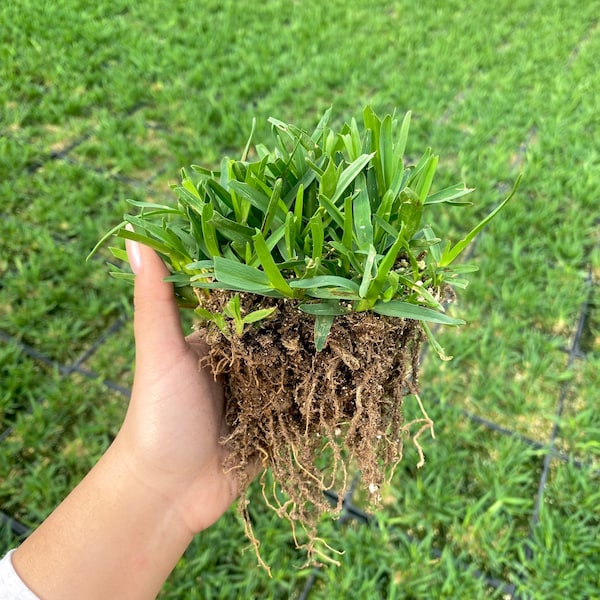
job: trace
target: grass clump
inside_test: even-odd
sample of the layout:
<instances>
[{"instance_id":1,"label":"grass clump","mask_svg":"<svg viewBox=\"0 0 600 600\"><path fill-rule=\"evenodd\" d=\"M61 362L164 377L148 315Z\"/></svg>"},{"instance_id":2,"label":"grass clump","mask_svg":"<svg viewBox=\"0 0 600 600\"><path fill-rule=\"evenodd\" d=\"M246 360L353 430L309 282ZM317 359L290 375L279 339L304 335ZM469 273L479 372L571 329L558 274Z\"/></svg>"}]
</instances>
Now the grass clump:
<instances>
[{"instance_id":1,"label":"grass clump","mask_svg":"<svg viewBox=\"0 0 600 600\"><path fill-rule=\"evenodd\" d=\"M368 106L364 111L364 130L362 136L354 119L337 133L328 126L331 110L327 111L312 134L271 118L276 145L272 151L262 144L256 146L257 160L247 161L250 139L240 160L224 158L219 171L192 166L199 179L195 181L183 169L181 185L175 187L179 201L176 207L131 200L131 204L143 210L138 216L129 215L112 233L147 244L162 254L173 272L172 278L183 306L192 305L201 319L214 322L225 333L243 331L243 325L271 316L272 309L241 317L235 296L219 313L210 313L201 306L204 295L198 290L224 290L295 300L299 310L315 317L315 346L321 351L335 316L369 310L383 315L454 326L464 322L446 315L440 291L446 285L463 288L467 282L461 275L476 268L452 263L512 195L454 246L436 236L432 224L422 224L426 208L447 204L466 204L465 196L474 190L458 184L431 194L438 158L428 148L416 164L406 167L403 161L411 115L407 113L399 125L390 114L381 119ZM124 228L127 222L135 228L132 232ZM121 250L114 250L117 257L125 258Z\"/></svg>"},{"instance_id":2,"label":"grass clump","mask_svg":"<svg viewBox=\"0 0 600 600\"><path fill-rule=\"evenodd\" d=\"M129 216L109 233L147 244L164 256L181 305L193 309L210 350L209 360L226 387L229 455L225 468L239 470L242 490L247 486L244 466L258 457L272 471L277 485L264 496L277 513L308 531L308 549L313 551L318 513L330 509L321 491L345 484L350 463L358 467L374 501L402 457L405 439L413 438L423 462L418 437L433 425L421 405L422 416L405 422L401 405L408 394L418 398L418 358L422 341L427 337L442 358L447 358L432 334L430 324L459 325L464 322L445 313L455 287L466 287L465 275L475 268L455 262L481 229L503 208L513 193L456 244L443 239L433 222L436 209L465 203L470 190L463 183L432 191L438 157L428 148L415 164L407 165L404 158L409 132L410 112L397 121L391 114L380 119L370 107L364 108L362 132L354 118L336 131L330 125L331 109L325 113L312 133L271 118L275 147L247 144L239 160L224 158L218 170L193 166L193 177L183 170L175 205L130 201L141 212ZM249 527L245 499L239 504ZM117 258L126 258L121 249L112 249Z\"/></svg>"}]
</instances>

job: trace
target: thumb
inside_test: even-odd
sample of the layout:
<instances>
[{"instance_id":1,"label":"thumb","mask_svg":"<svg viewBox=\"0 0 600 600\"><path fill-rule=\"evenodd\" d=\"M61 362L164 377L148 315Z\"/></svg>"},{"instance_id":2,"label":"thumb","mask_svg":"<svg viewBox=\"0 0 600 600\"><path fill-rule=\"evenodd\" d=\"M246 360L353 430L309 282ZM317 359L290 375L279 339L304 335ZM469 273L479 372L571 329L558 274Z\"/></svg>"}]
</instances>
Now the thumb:
<instances>
[{"instance_id":1,"label":"thumb","mask_svg":"<svg viewBox=\"0 0 600 600\"><path fill-rule=\"evenodd\" d=\"M186 346L172 284L163 280L170 273L156 252L143 244L127 239L126 246L129 262L135 275L134 298L134 330L137 360L144 365L164 363L165 352L184 350Z\"/></svg>"}]
</instances>

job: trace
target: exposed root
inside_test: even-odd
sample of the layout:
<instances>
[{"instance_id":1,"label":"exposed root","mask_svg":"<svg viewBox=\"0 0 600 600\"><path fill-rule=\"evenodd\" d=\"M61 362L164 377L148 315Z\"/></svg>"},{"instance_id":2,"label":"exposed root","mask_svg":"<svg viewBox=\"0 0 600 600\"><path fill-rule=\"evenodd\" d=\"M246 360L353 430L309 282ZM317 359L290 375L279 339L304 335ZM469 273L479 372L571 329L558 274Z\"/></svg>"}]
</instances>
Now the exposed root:
<instances>
[{"instance_id":1,"label":"exposed root","mask_svg":"<svg viewBox=\"0 0 600 600\"><path fill-rule=\"evenodd\" d=\"M271 571L269 566L264 561L261 556L260 549L260 542L254 533L247 507L249 502L244 492L238 500L238 512L244 525L245 534L252 546L259 563L267 572L270 578L271 576Z\"/></svg>"},{"instance_id":2,"label":"exposed root","mask_svg":"<svg viewBox=\"0 0 600 600\"><path fill-rule=\"evenodd\" d=\"M277 487L271 490L262 487L266 503L281 516L289 520L295 533L298 525L309 540L302 545L311 554L321 555L322 541L317 544L316 526L320 515L332 510L322 491L335 487L345 489L350 464L362 471L362 479L376 504L382 484L389 481L395 467L402 458L404 442L411 437L419 455L419 467L425 459L418 437L434 427L418 396L419 351L423 336L421 328L416 321L389 318L370 313L354 313L336 318L324 349L316 353L313 342L314 319L298 311L292 302L241 294L242 313L274 305L278 308L273 318L247 328L242 336L225 336L214 327L203 331L210 350L209 360L214 373L222 378L227 398L226 419L231 432L223 442L229 450L224 469L237 471L240 478L240 489L245 490L249 482L245 467L258 459L272 471ZM423 416L408 423L403 419L402 402L406 395L415 395ZM247 498L243 497L240 510L248 536L258 554L259 544L252 530L247 511ZM204 303L210 311L220 310L229 297L226 292L212 293Z\"/></svg>"}]
</instances>

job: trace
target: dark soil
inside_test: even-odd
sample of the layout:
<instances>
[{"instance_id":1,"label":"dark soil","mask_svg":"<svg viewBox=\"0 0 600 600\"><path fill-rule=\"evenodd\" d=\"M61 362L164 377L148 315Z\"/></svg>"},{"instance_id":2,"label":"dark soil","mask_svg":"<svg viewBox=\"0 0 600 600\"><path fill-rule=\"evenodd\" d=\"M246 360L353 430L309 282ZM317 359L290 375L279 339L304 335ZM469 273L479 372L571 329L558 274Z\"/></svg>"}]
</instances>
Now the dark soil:
<instances>
[{"instance_id":1,"label":"dark soil","mask_svg":"<svg viewBox=\"0 0 600 600\"><path fill-rule=\"evenodd\" d=\"M423 336L419 322L380 316L370 312L354 313L336 318L324 349L316 353L313 341L314 318L299 311L293 302L241 294L242 314L267 306L278 306L272 318L247 326L242 337L223 335L217 328L203 330L210 349L209 357L214 373L222 378L227 401L226 417L231 433L225 441L230 452L225 468L238 470L242 490L250 484L246 468L259 458L263 466L270 469L280 490L265 492L265 498L279 514L302 526L313 540L317 520L322 512L332 510L322 491L334 487L339 490L345 489L350 468L361 470L363 483L376 504L380 489L402 457L403 445L410 434L410 425L402 417L403 396L417 392L419 351ZM210 298L203 299L203 305L214 313L231 297L225 292L212 292ZM244 515L247 499L243 497L241 504Z\"/></svg>"}]
</instances>

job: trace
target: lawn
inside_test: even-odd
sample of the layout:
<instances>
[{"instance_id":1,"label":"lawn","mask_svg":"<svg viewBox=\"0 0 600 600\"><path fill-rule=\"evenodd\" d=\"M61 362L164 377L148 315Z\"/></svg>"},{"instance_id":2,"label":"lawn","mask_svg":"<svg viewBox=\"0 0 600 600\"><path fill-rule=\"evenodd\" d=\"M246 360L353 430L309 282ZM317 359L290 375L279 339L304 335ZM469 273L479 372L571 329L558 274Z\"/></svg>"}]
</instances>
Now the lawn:
<instances>
[{"instance_id":1,"label":"lawn","mask_svg":"<svg viewBox=\"0 0 600 600\"><path fill-rule=\"evenodd\" d=\"M429 146L440 155L438 187L462 180L475 189L474 206L451 211L450 231L462 231L495 206L523 172L519 194L472 246L469 261L480 265L451 312L469 324L437 332L452 361L442 363L430 349L423 358L422 398L435 424L436 438L423 440L427 463L417 471L418 454L409 448L380 509L368 526L355 519L322 522L319 533L342 552L339 567L313 568L295 547L288 527L262 506L259 489L252 493L251 513L272 577L258 567L234 510L196 539L168 581L160 598L598 598L600 593L600 295L600 71L600 30L595 3L523 0L427 2L333 0L327 3L269 0L251 5L221 0L133 3L124 0L39 2L18 0L0 4L0 445L0 510L4 516L0 554L17 543L19 531L36 526L93 464L119 428L132 379L131 288L108 276L110 253L104 248L88 263L84 259L101 235L120 220L128 200L173 200L169 185L178 182L179 169L191 164L216 165L223 154L240 155L255 116L258 140L269 141L268 116L309 128L329 105L338 121L358 117L368 102L379 112L413 110L410 158ZM360 492L354 498L358 518L368 509Z\"/></svg>"}]
</instances>

